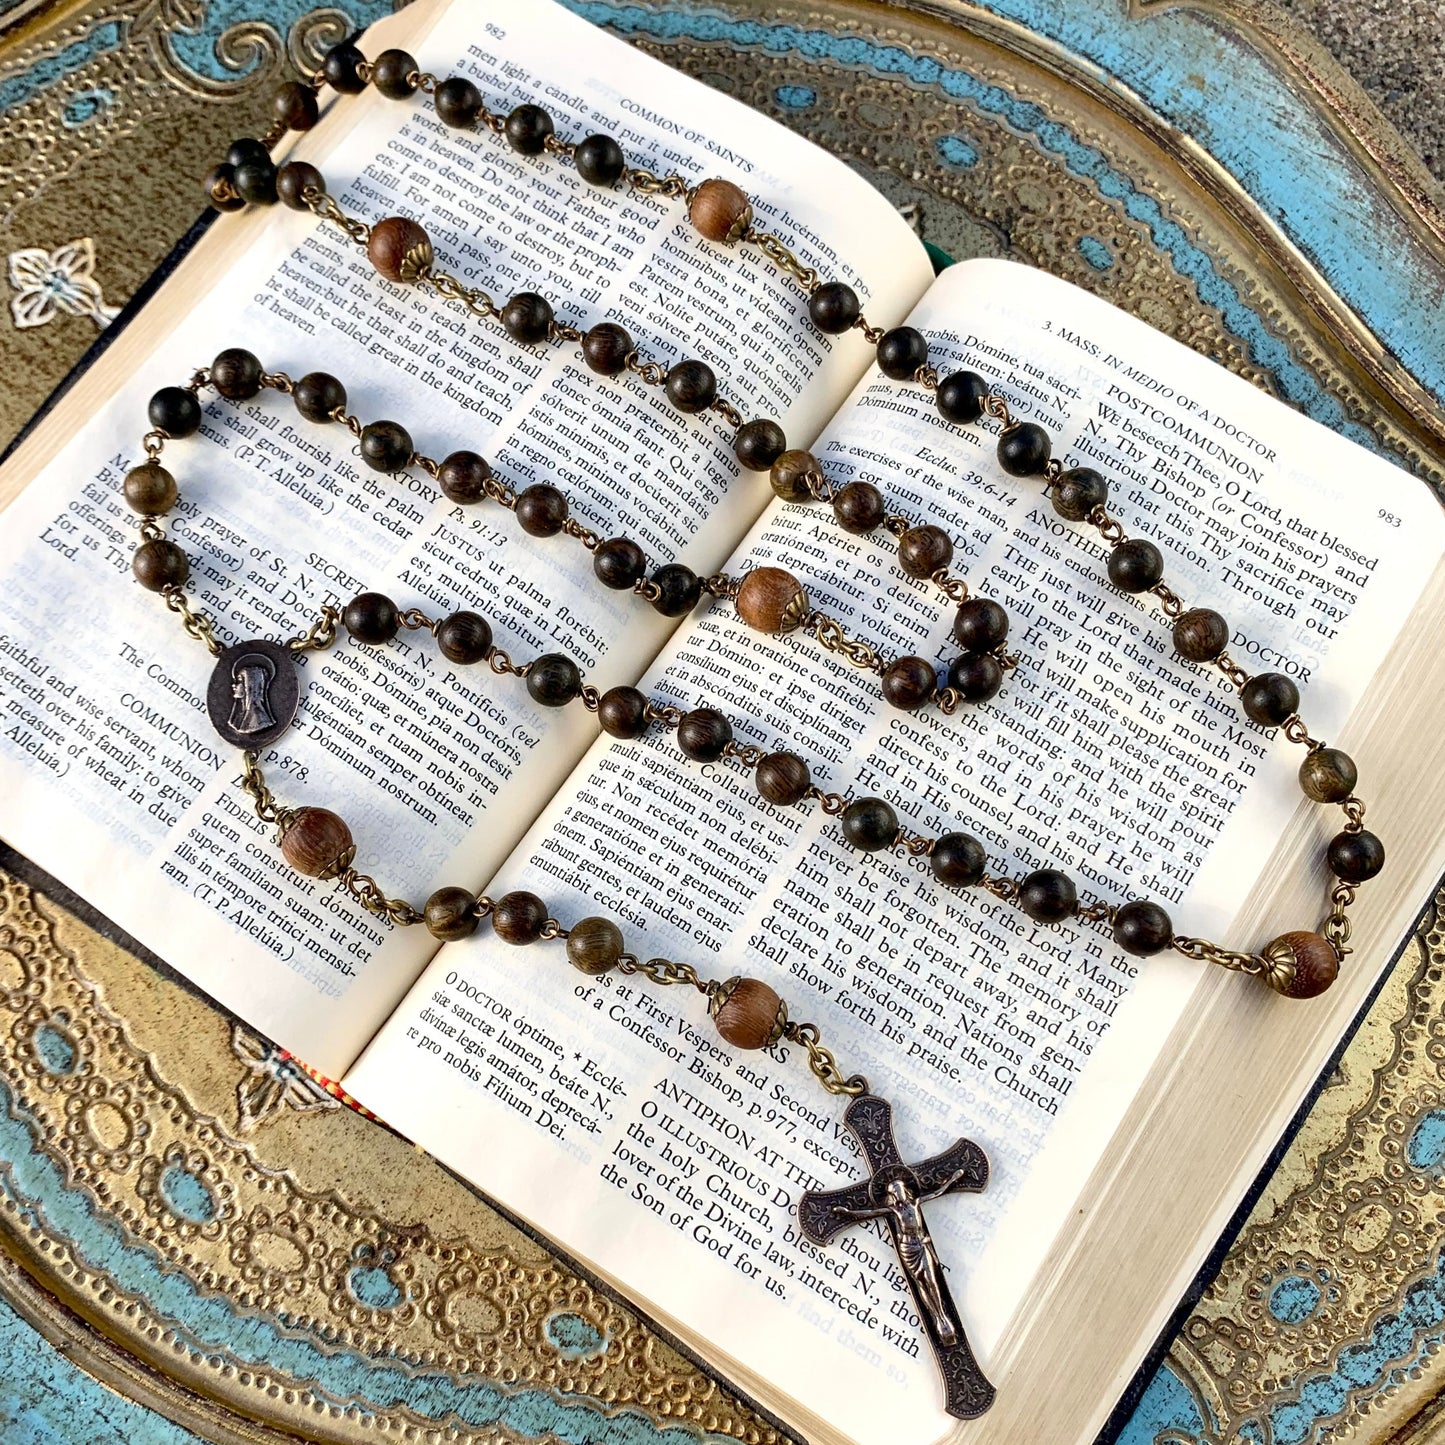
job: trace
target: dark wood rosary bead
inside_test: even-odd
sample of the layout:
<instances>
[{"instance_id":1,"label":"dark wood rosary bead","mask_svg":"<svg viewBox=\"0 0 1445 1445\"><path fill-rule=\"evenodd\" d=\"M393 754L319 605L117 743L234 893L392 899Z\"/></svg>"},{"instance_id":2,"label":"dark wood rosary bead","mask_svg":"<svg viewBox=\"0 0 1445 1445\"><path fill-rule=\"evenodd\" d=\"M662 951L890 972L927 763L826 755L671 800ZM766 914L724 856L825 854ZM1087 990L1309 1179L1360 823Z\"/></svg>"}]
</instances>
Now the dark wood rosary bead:
<instances>
[{"instance_id":1,"label":"dark wood rosary bead","mask_svg":"<svg viewBox=\"0 0 1445 1445\"><path fill-rule=\"evenodd\" d=\"M637 543L625 537L615 537L600 543L593 555L593 572L603 585L615 590L632 589L645 574L647 564L645 554Z\"/></svg>"},{"instance_id":2,"label":"dark wood rosary bead","mask_svg":"<svg viewBox=\"0 0 1445 1445\"><path fill-rule=\"evenodd\" d=\"M571 926L566 943L566 951L570 963L584 975L598 976L606 973L616 966L622 957L624 942L621 931L611 919L599 916L590 916Z\"/></svg>"},{"instance_id":3,"label":"dark wood rosary bead","mask_svg":"<svg viewBox=\"0 0 1445 1445\"><path fill-rule=\"evenodd\" d=\"M858 320L862 313L859 297L853 288L842 282L829 282L815 287L808 300L809 315L815 326L826 334L836 335L849 331Z\"/></svg>"},{"instance_id":4,"label":"dark wood rosary bead","mask_svg":"<svg viewBox=\"0 0 1445 1445\"><path fill-rule=\"evenodd\" d=\"M235 168L234 177L235 189L248 204L271 205L278 201L277 182L277 168L269 158L263 160L249 161Z\"/></svg>"},{"instance_id":5,"label":"dark wood rosary bead","mask_svg":"<svg viewBox=\"0 0 1445 1445\"><path fill-rule=\"evenodd\" d=\"M438 83L434 91L433 100L436 116L446 125L453 128L469 128L475 124L484 107L483 97L475 85L467 77L451 76Z\"/></svg>"},{"instance_id":6,"label":"dark wood rosary bead","mask_svg":"<svg viewBox=\"0 0 1445 1445\"><path fill-rule=\"evenodd\" d=\"M734 603L738 615L750 628L769 635L788 633L798 627L810 608L806 591L791 573L782 568L766 566L753 569L742 579Z\"/></svg>"},{"instance_id":7,"label":"dark wood rosary bead","mask_svg":"<svg viewBox=\"0 0 1445 1445\"><path fill-rule=\"evenodd\" d=\"M967 598L959 607L953 625L953 637L969 653L991 652L1002 646L1007 638L1009 627L1008 612L997 601L981 597Z\"/></svg>"},{"instance_id":8,"label":"dark wood rosary bead","mask_svg":"<svg viewBox=\"0 0 1445 1445\"><path fill-rule=\"evenodd\" d=\"M954 554L954 545L946 530L931 524L921 524L908 529L898 538L898 555L901 568L908 575L921 580L949 567Z\"/></svg>"},{"instance_id":9,"label":"dark wood rosary bead","mask_svg":"<svg viewBox=\"0 0 1445 1445\"><path fill-rule=\"evenodd\" d=\"M167 386L154 393L148 404L148 418L152 426L172 438L183 438L191 436L199 429L202 418L202 410L196 394L180 386Z\"/></svg>"},{"instance_id":10,"label":"dark wood rosary bead","mask_svg":"<svg viewBox=\"0 0 1445 1445\"><path fill-rule=\"evenodd\" d=\"M210 205L219 212L233 212L244 208L245 202L235 187L235 168L227 162L213 168L203 180L203 189Z\"/></svg>"},{"instance_id":11,"label":"dark wood rosary bead","mask_svg":"<svg viewBox=\"0 0 1445 1445\"><path fill-rule=\"evenodd\" d=\"M547 707L561 707L571 702L580 694L582 686L581 673L574 661L562 653L545 654L534 660L527 672L526 683L529 694L536 703Z\"/></svg>"},{"instance_id":12,"label":"dark wood rosary bead","mask_svg":"<svg viewBox=\"0 0 1445 1445\"><path fill-rule=\"evenodd\" d=\"M525 345L540 345L548 339L554 320L554 312L550 303L538 293L524 292L513 296L502 309L500 319L503 326L514 340Z\"/></svg>"},{"instance_id":13,"label":"dark wood rosary bead","mask_svg":"<svg viewBox=\"0 0 1445 1445\"><path fill-rule=\"evenodd\" d=\"M548 916L547 908L541 897L524 890L516 890L507 893L495 904L491 916L493 928L497 936L507 943L517 945L529 944L541 938Z\"/></svg>"},{"instance_id":14,"label":"dark wood rosary bead","mask_svg":"<svg viewBox=\"0 0 1445 1445\"><path fill-rule=\"evenodd\" d=\"M602 322L590 328L585 334L581 343L585 363L593 372L603 375L618 375L626 369L627 359L635 347L630 334L621 326L612 322Z\"/></svg>"},{"instance_id":15,"label":"dark wood rosary bead","mask_svg":"<svg viewBox=\"0 0 1445 1445\"><path fill-rule=\"evenodd\" d=\"M971 424L983 415L984 401L989 392L988 384L980 375L967 371L959 371L943 377L939 382L936 394L936 405L944 419L958 425Z\"/></svg>"},{"instance_id":16,"label":"dark wood rosary bead","mask_svg":"<svg viewBox=\"0 0 1445 1445\"><path fill-rule=\"evenodd\" d=\"M880 370L893 380L910 380L928 363L928 345L925 337L916 328L901 326L885 332L877 345L877 360Z\"/></svg>"},{"instance_id":17,"label":"dark wood rosary bead","mask_svg":"<svg viewBox=\"0 0 1445 1445\"><path fill-rule=\"evenodd\" d=\"M1319 803L1338 803L1353 794L1358 778L1356 764L1347 754L1336 748L1321 746L1310 751L1300 765L1299 774L1300 785L1306 796Z\"/></svg>"},{"instance_id":18,"label":"dark wood rosary bead","mask_svg":"<svg viewBox=\"0 0 1445 1445\"><path fill-rule=\"evenodd\" d=\"M997 657L990 653L965 653L954 659L948 669L946 676L947 686L957 692L963 700L974 703L987 701L998 695L1004 680L1004 670Z\"/></svg>"},{"instance_id":19,"label":"dark wood rosary bead","mask_svg":"<svg viewBox=\"0 0 1445 1445\"><path fill-rule=\"evenodd\" d=\"M390 48L378 55L372 66L372 81L378 91L388 99L401 100L411 97L418 88L419 68L417 61L410 53L398 48Z\"/></svg>"},{"instance_id":20,"label":"dark wood rosary bead","mask_svg":"<svg viewBox=\"0 0 1445 1445\"><path fill-rule=\"evenodd\" d=\"M325 880L335 877L351 866L355 857L355 845L349 828L344 819L330 810L314 807L303 807L294 814L282 833L279 846L287 862L297 871L307 876Z\"/></svg>"},{"instance_id":21,"label":"dark wood rosary bead","mask_svg":"<svg viewBox=\"0 0 1445 1445\"><path fill-rule=\"evenodd\" d=\"M356 642L370 646L384 645L395 639L400 627L400 614L394 602L387 596L378 592L367 592L358 595L348 602L342 613L342 624Z\"/></svg>"},{"instance_id":22,"label":"dark wood rosary bead","mask_svg":"<svg viewBox=\"0 0 1445 1445\"><path fill-rule=\"evenodd\" d=\"M263 142L253 137L240 137L231 143L227 152L226 161L233 169L248 163L266 162L271 159L269 150Z\"/></svg>"},{"instance_id":23,"label":"dark wood rosary bead","mask_svg":"<svg viewBox=\"0 0 1445 1445\"><path fill-rule=\"evenodd\" d=\"M1175 651L1186 660L1200 663L1215 660L1229 644L1229 627L1224 618L1212 609L1196 608L1184 612L1173 622L1172 635Z\"/></svg>"},{"instance_id":24,"label":"dark wood rosary bead","mask_svg":"<svg viewBox=\"0 0 1445 1445\"><path fill-rule=\"evenodd\" d=\"M1173 925L1169 915L1159 904L1146 900L1133 900L1116 909L1112 927L1114 942L1125 952L1138 956L1153 956L1169 947L1173 939Z\"/></svg>"},{"instance_id":25,"label":"dark wood rosary bead","mask_svg":"<svg viewBox=\"0 0 1445 1445\"><path fill-rule=\"evenodd\" d=\"M440 489L449 500L464 505L474 504L486 496L486 483L492 478L492 470L484 457L468 450L458 450L448 455L438 467L437 481Z\"/></svg>"},{"instance_id":26,"label":"dark wood rosary bead","mask_svg":"<svg viewBox=\"0 0 1445 1445\"><path fill-rule=\"evenodd\" d=\"M515 511L518 523L527 534L539 537L549 537L561 533L569 514L568 498L557 488L547 483L533 483L517 496Z\"/></svg>"},{"instance_id":27,"label":"dark wood rosary bead","mask_svg":"<svg viewBox=\"0 0 1445 1445\"><path fill-rule=\"evenodd\" d=\"M658 594L650 600L652 607L663 616L678 617L692 610L699 602L702 592L701 580L691 568L679 563L671 563L657 569L650 579Z\"/></svg>"},{"instance_id":28,"label":"dark wood rosary bead","mask_svg":"<svg viewBox=\"0 0 1445 1445\"><path fill-rule=\"evenodd\" d=\"M679 410L688 414L694 414L710 407L717 396L717 383L715 373L705 362L697 359L684 359L671 366L666 376L665 391L670 402Z\"/></svg>"},{"instance_id":29,"label":"dark wood rosary bead","mask_svg":"<svg viewBox=\"0 0 1445 1445\"><path fill-rule=\"evenodd\" d=\"M484 617L474 611L464 610L450 615L439 623L435 634L439 649L450 662L460 665L474 665L485 661L491 652L493 641L492 627Z\"/></svg>"},{"instance_id":30,"label":"dark wood rosary bead","mask_svg":"<svg viewBox=\"0 0 1445 1445\"><path fill-rule=\"evenodd\" d=\"M768 801L779 806L793 806L806 796L811 785L810 769L804 759L790 752L780 751L765 755L757 765L754 780L758 793Z\"/></svg>"},{"instance_id":31,"label":"dark wood rosary bead","mask_svg":"<svg viewBox=\"0 0 1445 1445\"><path fill-rule=\"evenodd\" d=\"M304 192L313 188L318 196L326 190L324 176L315 166L305 161L291 160L280 167L277 174L277 194L281 203L290 209L302 211L310 208Z\"/></svg>"},{"instance_id":32,"label":"dark wood rosary bead","mask_svg":"<svg viewBox=\"0 0 1445 1445\"><path fill-rule=\"evenodd\" d=\"M1053 487L1051 494L1051 503L1056 514L1069 521L1080 522L1089 519L1094 510L1106 506L1108 498L1108 484L1101 474L1091 468L1079 467L1064 472Z\"/></svg>"},{"instance_id":33,"label":"dark wood rosary bead","mask_svg":"<svg viewBox=\"0 0 1445 1445\"><path fill-rule=\"evenodd\" d=\"M822 481L821 468L814 454L807 449L793 448L781 452L771 464L769 477L772 490L780 499L790 502L806 502L814 499L813 484Z\"/></svg>"},{"instance_id":34,"label":"dark wood rosary bead","mask_svg":"<svg viewBox=\"0 0 1445 1445\"><path fill-rule=\"evenodd\" d=\"M343 94L358 94L365 89L366 82L360 72L360 68L365 62L365 55L354 45L345 41L329 50L323 61L322 72L325 80L336 91Z\"/></svg>"},{"instance_id":35,"label":"dark wood rosary bead","mask_svg":"<svg viewBox=\"0 0 1445 1445\"><path fill-rule=\"evenodd\" d=\"M705 707L692 710L683 716L677 728L678 745L685 756L697 762L711 763L719 760L733 739L733 729L727 718L717 710Z\"/></svg>"},{"instance_id":36,"label":"dark wood rosary bead","mask_svg":"<svg viewBox=\"0 0 1445 1445\"><path fill-rule=\"evenodd\" d=\"M259 359L245 348L229 348L216 355L209 369L212 383L220 395L230 400L243 401L253 399L261 391L263 370Z\"/></svg>"},{"instance_id":37,"label":"dark wood rosary bead","mask_svg":"<svg viewBox=\"0 0 1445 1445\"><path fill-rule=\"evenodd\" d=\"M408 284L415 281L432 264L434 254L427 232L419 223L405 216L390 216L376 223L372 228L366 247L368 258L376 271L384 278L396 284Z\"/></svg>"},{"instance_id":38,"label":"dark wood rosary bead","mask_svg":"<svg viewBox=\"0 0 1445 1445\"><path fill-rule=\"evenodd\" d=\"M1078 900L1075 885L1069 876L1058 870L1045 869L1029 873L1019 884L1018 905L1027 916L1040 923L1051 924L1063 921L1076 913Z\"/></svg>"},{"instance_id":39,"label":"dark wood rosary bead","mask_svg":"<svg viewBox=\"0 0 1445 1445\"><path fill-rule=\"evenodd\" d=\"M892 661L883 672L880 682L881 692L886 702L900 710L914 711L926 704L935 695L937 680L934 664L927 659L917 656L905 656Z\"/></svg>"},{"instance_id":40,"label":"dark wood rosary bead","mask_svg":"<svg viewBox=\"0 0 1445 1445\"><path fill-rule=\"evenodd\" d=\"M1261 727L1276 728L1283 725L1298 709L1300 698L1298 689L1294 682L1283 674L1267 673L1250 678L1241 690L1241 704L1248 718Z\"/></svg>"},{"instance_id":41,"label":"dark wood rosary bead","mask_svg":"<svg viewBox=\"0 0 1445 1445\"><path fill-rule=\"evenodd\" d=\"M388 473L396 473L411 462L414 452L412 439L408 431L398 423L383 420L367 424L361 431L359 448L362 459L375 470Z\"/></svg>"},{"instance_id":42,"label":"dark wood rosary bead","mask_svg":"<svg viewBox=\"0 0 1445 1445\"><path fill-rule=\"evenodd\" d=\"M123 485L125 500L132 510L144 516L157 516L168 512L177 500L178 491L174 476L156 461L147 461L130 470L126 475Z\"/></svg>"},{"instance_id":43,"label":"dark wood rosary bead","mask_svg":"<svg viewBox=\"0 0 1445 1445\"><path fill-rule=\"evenodd\" d=\"M717 1031L726 1042L739 1049L752 1050L768 1047L780 1041L787 1024L787 1009L779 995L768 984L756 979L737 977L726 980L711 998L709 1008Z\"/></svg>"},{"instance_id":44,"label":"dark wood rosary bead","mask_svg":"<svg viewBox=\"0 0 1445 1445\"><path fill-rule=\"evenodd\" d=\"M1107 574L1111 583L1122 591L1133 594L1143 593L1158 585L1163 576L1164 568L1162 555L1154 544L1142 538L1128 538L1113 545L1107 560Z\"/></svg>"},{"instance_id":45,"label":"dark wood rosary bead","mask_svg":"<svg viewBox=\"0 0 1445 1445\"><path fill-rule=\"evenodd\" d=\"M333 421L335 413L345 408L348 394L339 379L327 373L317 371L307 374L294 384L292 398L297 410L304 418L313 422L322 423Z\"/></svg>"},{"instance_id":46,"label":"dark wood rosary bead","mask_svg":"<svg viewBox=\"0 0 1445 1445\"><path fill-rule=\"evenodd\" d=\"M712 178L704 181L696 188L689 203L689 218L696 231L705 238L720 244L730 244L740 239L752 221L753 214L749 197L740 187L724 179Z\"/></svg>"},{"instance_id":47,"label":"dark wood rosary bead","mask_svg":"<svg viewBox=\"0 0 1445 1445\"><path fill-rule=\"evenodd\" d=\"M1327 991L1338 976L1340 958L1328 940L1320 934L1306 931L1293 931L1277 937L1262 952L1270 966L1263 980L1277 992L1286 998L1303 999L1315 997Z\"/></svg>"},{"instance_id":48,"label":"dark wood rosary bead","mask_svg":"<svg viewBox=\"0 0 1445 1445\"><path fill-rule=\"evenodd\" d=\"M648 727L647 699L637 688L623 685L610 689L600 697L597 713L599 725L611 737L628 740L641 737Z\"/></svg>"},{"instance_id":49,"label":"dark wood rosary bead","mask_svg":"<svg viewBox=\"0 0 1445 1445\"><path fill-rule=\"evenodd\" d=\"M553 137L555 130L552 118L546 110L534 104L524 103L511 110L504 123L504 135L511 148L521 154L538 155L545 149L547 141Z\"/></svg>"},{"instance_id":50,"label":"dark wood rosary bead","mask_svg":"<svg viewBox=\"0 0 1445 1445\"><path fill-rule=\"evenodd\" d=\"M941 882L951 887L965 887L977 884L984 875L988 858L981 842L971 835L956 832L944 835L935 841L929 860L933 874Z\"/></svg>"},{"instance_id":51,"label":"dark wood rosary bead","mask_svg":"<svg viewBox=\"0 0 1445 1445\"><path fill-rule=\"evenodd\" d=\"M612 137L602 134L593 134L583 139L575 148L573 159L578 173L585 182L598 187L611 187L622 176L626 168L626 160L622 149Z\"/></svg>"},{"instance_id":52,"label":"dark wood rosary bead","mask_svg":"<svg viewBox=\"0 0 1445 1445\"><path fill-rule=\"evenodd\" d=\"M999 466L1008 474L1019 477L1035 476L1044 472L1050 459L1051 447L1047 433L1035 423L1015 422L1006 426L1000 434L996 449Z\"/></svg>"},{"instance_id":53,"label":"dark wood rosary bead","mask_svg":"<svg viewBox=\"0 0 1445 1445\"><path fill-rule=\"evenodd\" d=\"M423 909L425 926L433 936L442 941L454 941L473 935L480 923L476 896L468 890L457 886L439 888L428 897Z\"/></svg>"},{"instance_id":54,"label":"dark wood rosary bead","mask_svg":"<svg viewBox=\"0 0 1445 1445\"><path fill-rule=\"evenodd\" d=\"M289 81L280 86L276 92L273 101L273 114L276 120L290 130L305 131L314 126L319 118L319 108L315 92L310 86L297 81Z\"/></svg>"},{"instance_id":55,"label":"dark wood rosary bead","mask_svg":"<svg viewBox=\"0 0 1445 1445\"><path fill-rule=\"evenodd\" d=\"M734 453L741 466L749 470L768 471L787 449L786 438L782 428L773 420L759 419L743 424L734 437Z\"/></svg>"},{"instance_id":56,"label":"dark wood rosary bead","mask_svg":"<svg viewBox=\"0 0 1445 1445\"><path fill-rule=\"evenodd\" d=\"M1385 864L1385 851L1381 840L1372 833L1363 830L1356 832L1343 831L1332 838L1327 851L1327 859L1331 871L1344 882L1358 883L1370 880L1379 874Z\"/></svg>"},{"instance_id":57,"label":"dark wood rosary bead","mask_svg":"<svg viewBox=\"0 0 1445 1445\"><path fill-rule=\"evenodd\" d=\"M133 575L143 588L159 593L170 586L182 587L189 577L189 563L185 553L178 545L166 538L143 542L133 555L132 568Z\"/></svg>"},{"instance_id":58,"label":"dark wood rosary bead","mask_svg":"<svg viewBox=\"0 0 1445 1445\"><path fill-rule=\"evenodd\" d=\"M883 799L875 797L863 797L850 802L840 815L840 827L846 841L853 847L863 851L878 851L892 846L899 831L898 819L894 809Z\"/></svg>"},{"instance_id":59,"label":"dark wood rosary bead","mask_svg":"<svg viewBox=\"0 0 1445 1445\"><path fill-rule=\"evenodd\" d=\"M833 502L834 515L840 526L849 533L859 535L871 532L881 524L886 514L886 505L879 489L868 482L855 481L847 484L836 493Z\"/></svg>"}]
</instances>

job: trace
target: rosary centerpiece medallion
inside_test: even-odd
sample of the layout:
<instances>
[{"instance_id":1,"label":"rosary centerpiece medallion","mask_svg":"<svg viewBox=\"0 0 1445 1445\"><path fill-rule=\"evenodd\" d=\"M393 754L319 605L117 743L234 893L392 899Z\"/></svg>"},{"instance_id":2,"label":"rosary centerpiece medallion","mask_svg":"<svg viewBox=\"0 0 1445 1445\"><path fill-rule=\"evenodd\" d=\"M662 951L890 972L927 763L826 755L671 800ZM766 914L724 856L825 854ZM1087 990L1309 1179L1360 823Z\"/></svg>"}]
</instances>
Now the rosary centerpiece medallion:
<instances>
[{"instance_id":1,"label":"rosary centerpiece medallion","mask_svg":"<svg viewBox=\"0 0 1445 1445\"><path fill-rule=\"evenodd\" d=\"M299 681L295 660L289 647L269 640L253 640L234 644L220 653L207 688L207 710L213 726L224 740L247 751L267 747L282 735L294 719L299 704Z\"/></svg>"},{"instance_id":2,"label":"rosary centerpiece medallion","mask_svg":"<svg viewBox=\"0 0 1445 1445\"><path fill-rule=\"evenodd\" d=\"M799 1200L798 1217L803 1235L821 1247L855 1223L876 1219L885 1221L923 1326L933 1348L944 1385L946 1411L957 1418L970 1419L982 1414L992 1405L996 1392L977 1364L946 1283L942 1265L921 1210L923 1201L956 1192L979 1192L986 1187L990 1167L981 1146L963 1137L932 1157L912 1167L904 1162L893 1135L891 1103L876 1095L864 1092L850 1102L843 1120L857 1140L870 1169L870 1177L835 1190L805 1192Z\"/></svg>"}]
</instances>

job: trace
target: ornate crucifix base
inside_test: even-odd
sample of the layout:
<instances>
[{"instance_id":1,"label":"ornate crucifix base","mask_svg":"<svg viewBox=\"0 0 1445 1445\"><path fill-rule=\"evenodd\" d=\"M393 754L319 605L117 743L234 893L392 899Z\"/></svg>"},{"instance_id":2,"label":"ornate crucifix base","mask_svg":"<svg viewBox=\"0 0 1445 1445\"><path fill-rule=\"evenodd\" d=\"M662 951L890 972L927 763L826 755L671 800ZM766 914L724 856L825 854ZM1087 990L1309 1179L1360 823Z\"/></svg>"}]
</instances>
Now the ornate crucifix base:
<instances>
[{"instance_id":1,"label":"ornate crucifix base","mask_svg":"<svg viewBox=\"0 0 1445 1445\"><path fill-rule=\"evenodd\" d=\"M981 1191L986 1185L990 1166L978 1144L962 1138L934 1157L914 1166L904 1164L892 1131L892 1105L878 1096L865 1092L850 1102L843 1119L856 1138L870 1168L870 1178L835 1190L806 1192L799 1200L798 1219L804 1236L821 1247L852 1225L866 1219L884 1219L944 1380L946 1412L964 1420L983 1414L992 1404L996 1393L975 1360L953 1302L921 1208L923 1201L948 1193Z\"/></svg>"}]
</instances>

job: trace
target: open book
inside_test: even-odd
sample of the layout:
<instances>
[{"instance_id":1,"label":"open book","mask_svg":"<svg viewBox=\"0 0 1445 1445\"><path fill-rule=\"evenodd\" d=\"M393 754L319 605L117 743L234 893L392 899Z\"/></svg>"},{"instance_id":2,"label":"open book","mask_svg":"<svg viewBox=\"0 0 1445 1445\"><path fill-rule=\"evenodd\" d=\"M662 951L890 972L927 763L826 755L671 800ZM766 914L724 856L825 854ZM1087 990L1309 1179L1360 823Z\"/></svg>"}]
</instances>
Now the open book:
<instances>
[{"instance_id":1,"label":"open book","mask_svg":"<svg viewBox=\"0 0 1445 1445\"><path fill-rule=\"evenodd\" d=\"M238 788L238 758L205 721L206 654L128 573L134 539L118 484L138 456L148 396L239 344L273 370L334 372L363 418L401 417L427 453L474 448L511 484L555 480L585 524L707 573L773 562L799 574L815 603L888 654L945 655L951 610L898 572L889 541L846 536L824 511L774 500L764 475L740 473L721 425L672 413L653 389L592 377L565 351L527 352L426 294L389 286L311 215L258 207L217 224L17 450L0 476L0 824L6 837L220 1001L315 1066L636 1302L778 1416L815 1439L885 1444L1091 1440L1124 1391L1444 866L1445 767L1434 712L1445 670L1437 642L1445 524L1425 486L1099 300L1024 267L981 259L933 275L922 245L880 194L807 142L539 0L415 5L378 26L366 50L405 44L435 74L470 73L495 109L540 99L570 137L606 129L649 169L736 178L806 264L859 290L873 324L919 326L941 371L970 366L1056 438L1055 454L1106 473L1123 526L1160 543L1176 591L1229 617L1238 662L1296 677L1312 732L1350 751L1390 864L1355 906L1354 950L1332 992L1305 1003L1176 954L1131 961L1081 925L1039 929L986 892L943 890L918 859L851 852L819 813L771 808L737 772L689 764L666 735L618 744L579 709L537 709L515 680L447 666L432 649L342 645L306 660L300 719L262 761L281 800L335 808L353 826L362 869L417 903L442 884L537 891L564 922L607 913L638 953L766 979L895 1105L904 1154L917 1158L968 1134L993 1162L987 1192L935 1201L929 1218L972 1342L1000 1393L991 1414L963 1426L949 1420L891 1245L869 1226L822 1252L797 1234L798 1193L859 1176L841 1114L789 1046L752 1056L718 1050L696 994L570 971L557 944L513 949L489 932L441 947L421 928L389 930L332 888L291 873ZM700 242L677 203L585 188L569 167L439 125L424 100L398 104L371 92L339 101L297 147L352 211L418 216L448 267L497 295L537 289L582 323L620 319L651 354L703 356L746 416L773 416L839 480L875 479L895 506L951 532L962 576L1009 608L1021 662L996 701L949 716L888 710L867 678L804 639L748 632L725 603L675 621L597 587L582 548L538 539L403 478L379 484L358 467L345 429L309 426L277 395L207 406L204 435L165 448L183 491L175 532L192 558L192 592L231 641L303 631L319 604L375 588L410 606L489 613L514 658L566 651L599 689L626 681L683 706L719 706L747 743L799 751L828 790L886 795L912 830L977 834L996 873L1062 866L1101 897L1164 902L1180 931L1251 949L1326 910L1322 850L1339 817L1301 799L1298 748L1249 724L1220 680L1175 659L1161 615L1107 585L1097 540L995 464L993 426L947 427L923 391L880 380L861 337L820 338L794 286L750 251Z\"/></svg>"}]
</instances>

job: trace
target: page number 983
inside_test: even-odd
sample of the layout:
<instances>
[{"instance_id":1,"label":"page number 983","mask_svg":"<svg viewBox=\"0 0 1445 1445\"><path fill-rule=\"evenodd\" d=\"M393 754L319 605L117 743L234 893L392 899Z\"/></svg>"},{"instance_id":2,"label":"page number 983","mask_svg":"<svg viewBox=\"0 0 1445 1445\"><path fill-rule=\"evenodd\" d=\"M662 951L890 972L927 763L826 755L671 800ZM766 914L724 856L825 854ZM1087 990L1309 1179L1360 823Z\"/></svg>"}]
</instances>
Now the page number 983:
<instances>
[{"instance_id":1,"label":"page number 983","mask_svg":"<svg viewBox=\"0 0 1445 1445\"><path fill-rule=\"evenodd\" d=\"M1392 513L1384 509L1380 509L1377 514L1379 518L1383 520L1390 526L1398 529L1401 525L1401 519Z\"/></svg>"}]
</instances>

